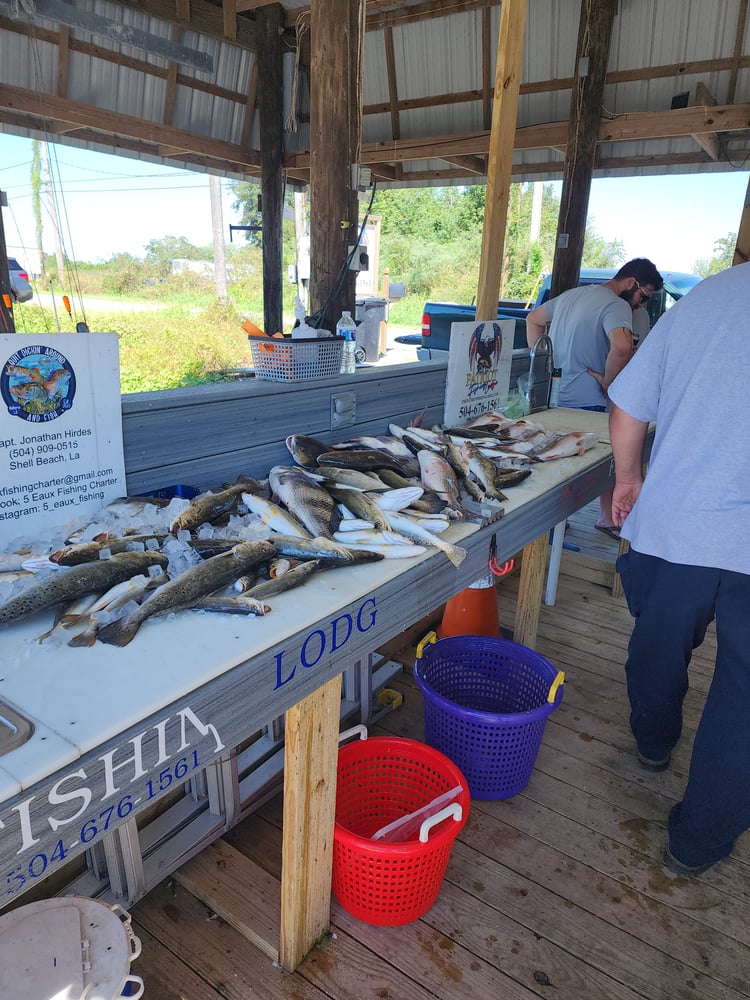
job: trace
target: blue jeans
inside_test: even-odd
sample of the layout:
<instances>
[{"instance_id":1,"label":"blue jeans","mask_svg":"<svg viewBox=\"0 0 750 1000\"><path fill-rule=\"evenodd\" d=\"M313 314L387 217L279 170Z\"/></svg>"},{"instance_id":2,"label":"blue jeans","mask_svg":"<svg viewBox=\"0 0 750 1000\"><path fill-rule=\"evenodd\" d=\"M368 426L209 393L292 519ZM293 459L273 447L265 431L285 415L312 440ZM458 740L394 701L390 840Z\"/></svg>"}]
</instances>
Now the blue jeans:
<instances>
[{"instance_id":1,"label":"blue jeans","mask_svg":"<svg viewBox=\"0 0 750 1000\"><path fill-rule=\"evenodd\" d=\"M667 756L678 741L682 727L682 704L688 688L688 669L693 649L701 644L710 621L716 619L717 653L714 674L695 738L688 780L682 801L675 806L669 815L669 845L674 856L686 865L710 864L730 854L735 839L750 826L750 613L750 575L725 570L672 563L631 550L616 560L628 605L635 622L628 648L626 679L631 708L630 725L640 753L656 761Z\"/></svg>"}]
</instances>

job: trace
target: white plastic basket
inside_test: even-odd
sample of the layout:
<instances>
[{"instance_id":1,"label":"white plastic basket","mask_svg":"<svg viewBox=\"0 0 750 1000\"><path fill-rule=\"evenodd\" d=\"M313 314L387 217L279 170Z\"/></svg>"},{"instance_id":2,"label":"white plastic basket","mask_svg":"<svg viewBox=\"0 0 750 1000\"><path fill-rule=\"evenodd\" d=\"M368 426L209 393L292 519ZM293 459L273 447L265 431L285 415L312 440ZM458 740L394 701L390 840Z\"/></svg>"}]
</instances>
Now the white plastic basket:
<instances>
[{"instance_id":1,"label":"white plastic basket","mask_svg":"<svg viewBox=\"0 0 750 1000\"><path fill-rule=\"evenodd\" d=\"M287 382L340 374L344 337L337 337L301 339L260 337L248 335L255 374L257 378Z\"/></svg>"}]
</instances>

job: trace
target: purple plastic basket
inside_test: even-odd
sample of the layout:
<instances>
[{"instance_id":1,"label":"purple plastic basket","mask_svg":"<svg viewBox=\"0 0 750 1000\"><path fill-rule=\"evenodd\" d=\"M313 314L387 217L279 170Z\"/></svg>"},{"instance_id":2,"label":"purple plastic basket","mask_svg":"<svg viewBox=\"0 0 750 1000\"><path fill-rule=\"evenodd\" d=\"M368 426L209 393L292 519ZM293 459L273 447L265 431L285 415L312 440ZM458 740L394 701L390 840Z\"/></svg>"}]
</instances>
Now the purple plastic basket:
<instances>
[{"instance_id":1,"label":"purple plastic basket","mask_svg":"<svg viewBox=\"0 0 750 1000\"><path fill-rule=\"evenodd\" d=\"M520 792L530 780L548 716L562 701L564 675L534 650L508 640L486 636L469 635L444 638L419 648L413 675L423 695L425 742L442 752L456 764L466 777L472 799L506 799Z\"/></svg>"}]
</instances>

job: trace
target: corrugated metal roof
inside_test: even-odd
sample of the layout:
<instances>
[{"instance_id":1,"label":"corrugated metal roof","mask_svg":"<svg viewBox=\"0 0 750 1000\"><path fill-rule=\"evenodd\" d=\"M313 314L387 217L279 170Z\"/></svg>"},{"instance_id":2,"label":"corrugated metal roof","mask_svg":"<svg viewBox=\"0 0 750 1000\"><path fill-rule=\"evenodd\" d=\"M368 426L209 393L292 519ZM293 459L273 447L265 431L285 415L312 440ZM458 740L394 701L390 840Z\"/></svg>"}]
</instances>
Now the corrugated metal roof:
<instances>
[{"instance_id":1,"label":"corrugated metal roof","mask_svg":"<svg viewBox=\"0 0 750 1000\"><path fill-rule=\"evenodd\" d=\"M247 97L254 92L253 11L237 15L237 40L225 38L220 4L192 0L196 22L176 33L174 23L152 12L165 9L151 0L135 5L95 0L76 0L74 7L82 16L100 16L146 33L165 47L173 40L212 58L210 72L101 34L72 26L65 46L58 21L35 14L37 0L0 0L0 130L241 177L258 172L259 123ZM362 156L382 173L379 183L460 183L481 181L482 159L488 149L490 103L482 81L494 82L501 6L491 0L456 0L437 10L434 5L371 0L364 46ZM620 0L612 37L602 111L605 120L640 113L669 113L674 96L687 91L692 106L699 81L719 105L744 105L750 98L750 40L746 4L737 0ZM544 123L568 123L581 4L568 0L529 0L517 124L531 138ZM627 141L601 141L594 176L738 169L750 155L750 114L741 127L720 136L720 156L716 162L689 135L649 136L643 129ZM547 179L561 176L565 142L515 150L514 179ZM298 17L309 11L302 0L284 0L289 51L284 57L284 115L290 115L294 76L293 28ZM309 90L305 75L298 85L298 128L286 133L286 154L305 153L309 146ZM444 159L420 146L437 137L454 137ZM393 59L389 78L387 32L391 34ZM467 153L473 158L470 167L456 159ZM416 147L407 152L398 148L408 141ZM373 153L374 144L384 144L382 154Z\"/></svg>"}]
</instances>

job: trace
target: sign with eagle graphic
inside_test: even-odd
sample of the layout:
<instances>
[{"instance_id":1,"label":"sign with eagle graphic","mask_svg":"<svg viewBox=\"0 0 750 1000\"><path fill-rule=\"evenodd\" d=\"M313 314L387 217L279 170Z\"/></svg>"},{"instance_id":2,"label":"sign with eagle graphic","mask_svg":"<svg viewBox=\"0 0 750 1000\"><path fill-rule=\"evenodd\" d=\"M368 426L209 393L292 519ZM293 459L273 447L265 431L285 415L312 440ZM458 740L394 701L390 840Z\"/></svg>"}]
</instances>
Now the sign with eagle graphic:
<instances>
[{"instance_id":1,"label":"sign with eagle graphic","mask_svg":"<svg viewBox=\"0 0 750 1000\"><path fill-rule=\"evenodd\" d=\"M458 323L452 323L446 388L444 422L449 425L461 425L471 418L498 408L509 390L515 319L498 321Z\"/></svg>"}]
</instances>

